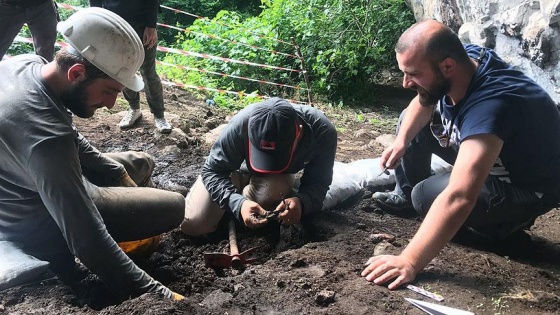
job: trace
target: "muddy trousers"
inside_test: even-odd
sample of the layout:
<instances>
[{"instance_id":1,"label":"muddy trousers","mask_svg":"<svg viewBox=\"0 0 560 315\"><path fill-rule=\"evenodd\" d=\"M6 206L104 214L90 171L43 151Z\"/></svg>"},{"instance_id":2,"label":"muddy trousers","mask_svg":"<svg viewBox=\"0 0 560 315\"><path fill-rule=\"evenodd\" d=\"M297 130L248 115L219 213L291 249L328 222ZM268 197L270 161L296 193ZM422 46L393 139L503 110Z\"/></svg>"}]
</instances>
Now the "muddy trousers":
<instances>
[{"instance_id":1,"label":"muddy trousers","mask_svg":"<svg viewBox=\"0 0 560 315\"><path fill-rule=\"evenodd\" d=\"M155 46L149 49L144 48L145 55L144 60L140 68L140 73L145 84L144 89L148 105L152 114L158 118L163 118L165 109L164 108L163 87L159 76L156 71L156 62L157 44ZM129 89L125 88L123 95L128 102L131 109L140 109L140 93ZM145 26L131 24L142 40Z\"/></svg>"},{"instance_id":2,"label":"muddy trousers","mask_svg":"<svg viewBox=\"0 0 560 315\"><path fill-rule=\"evenodd\" d=\"M178 227L184 218L185 199L181 194L148 187L103 187L99 185L107 185L111 183L104 183L101 176L92 176L88 179L84 173L84 184L88 193L92 199L101 215L109 233L116 242L120 242L143 239L164 233ZM27 252L41 259L51 261L51 269L59 274L72 265L74 260L62 235L56 224L52 220L53 238L25 248ZM129 151L120 153L110 153L105 155L124 165L131 178L138 184L152 183L150 179L155 164L152 158L146 153Z\"/></svg>"},{"instance_id":3,"label":"muddy trousers","mask_svg":"<svg viewBox=\"0 0 560 315\"><path fill-rule=\"evenodd\" d=\"M484 237L497 240L502 239L517 231L531 226L536 218L557 206L543 201L535 192L524 189L498 179L497 176L489 175L473 209L463 227ZM406 195L412 202L414 208L421 217L425 217L435 199L448 185L450 173L433 175L430 167L432 154L437 155L449 163L453 165L457 156L457 150L451 147L447 148L441 147L427 125L412 141L401 161L400 166L395 169L396 183L395 191ZM402 113L399 124L402 118Z\"/></svg>"},{"instance_id":4,"label":"muddy trousers","mask_svg":"<svg viewBox=\"0 0 560 315\"><path fill-rule=\"evenodd\" d=\"M2 59L20 30L26 22L32 35L35 52L44 58L48 61L52 61L54 57L54 46L57 34L56 27L58 20L58 12L56 6L52 0L48 0L41 4L35 6L25 7L20 5L12 4L15 1L0 0L0 60Z\"/></svg>"},{"instance_id":5,"label":"muddy trousers","mask_svg":"<svg viewBox=\"0 0 560 315\"><path fill-rule=\"evenodd\" d=\"M267 211L274 210L278 204L282 199L282 195L288 197L293 196L294 193L293 188L295 180L295 174L261 175L249 175L251 174L236 171L231 174L231 179L234 185L237 189L245 198L256 202ZM206 234L215 231L225 211L221 209L218 203L213 201L200 176L199 176L186 197L185 217L180 229L186 234L192 236L197 236Z\"/></svg>"}]
</instances>

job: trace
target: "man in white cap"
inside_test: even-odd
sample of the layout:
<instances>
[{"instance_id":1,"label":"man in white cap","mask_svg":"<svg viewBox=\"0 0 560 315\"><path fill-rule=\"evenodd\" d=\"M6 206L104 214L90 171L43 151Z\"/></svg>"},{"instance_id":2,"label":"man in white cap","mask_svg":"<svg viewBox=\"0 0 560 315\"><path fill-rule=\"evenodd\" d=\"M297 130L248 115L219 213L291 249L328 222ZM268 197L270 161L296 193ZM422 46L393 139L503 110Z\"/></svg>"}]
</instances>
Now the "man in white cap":
<instances>
[{"instance_id":1,"label":"man in white cap","mask_svg":"<svg viewBox=\"0 0 560 315\"><path fill-rule=\"evenodd\" d=\"M0 149L3 161L0 166L0 241L14 241L25 253L50 262L52 271L61 274L74 267L74 257L95 274L121 299L149 292L160 294L168 298L181 299L179 294L174 293L140 269L119 247L115 241L129 241L152 237L177 227L183 218L185 200L180 194L151 188L134 186L150 186L154 162L147 154L136 152L102 154L73 128L71 113L84 118L91 117L98 108L112 108L119 93L126 87L135 90L142 89L143 83L136 73L143 61L144 53L140 40L128 23L112 12L98 8L87 8L79 11L57 27L70 46L58 52L54 61L46 64L39 56L21 55L0 63L0 120Z\"/></svg>"},{"instance_id":2,"label":"man in white cap","mask_svg":"<svg viewBox=\"0 0 560 315\"><path fill-rule=\"evenodd\" d=\"M303 217L321 209L327 191L332 181L333 168L337 144L337 133L335 128L324 114L311 106L293 105L280 98L272 98L266 101L250 105L235 115L213 146L202 171L202 176L195 183L186 199L185 219L181 226L182 231L189 235L200 235L214 231L225 212L229 212L238 220L248 227L257 228L267 223L266 217L272 211L277 210L279 220L285 224L290 225L299 223ZM297 193L293 190L296 173L304 170Z\"/></svg>"}]
</instances>

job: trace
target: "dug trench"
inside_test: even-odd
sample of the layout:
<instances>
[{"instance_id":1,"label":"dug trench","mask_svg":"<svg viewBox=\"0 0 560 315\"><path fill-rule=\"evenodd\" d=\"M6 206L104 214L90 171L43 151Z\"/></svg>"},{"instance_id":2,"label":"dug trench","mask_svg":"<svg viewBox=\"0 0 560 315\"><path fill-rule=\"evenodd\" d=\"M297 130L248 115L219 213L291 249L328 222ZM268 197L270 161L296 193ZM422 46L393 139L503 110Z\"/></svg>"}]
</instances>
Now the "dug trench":
<instances>
[{"instance_id":1,"label":"dug trench","mask_svg":"<svg viewBox=\"0 0 560 315\"><path fill-rule=\"evenodd\" d=\"M365 188L362 192L331 209L313 215L297 226L287 227L272 223L261 229L252 231L237 224L237 238L240 251L259 246L254 255L258 260L240 270L230 268L212 269L205 266L203 255L210 252L229 252L227 220L223 220L217 232L204 237L189 238L177 230L164 234L157 250L147 257L135 258L137 264L169 288L186 296L182 302L173 302L148 293L117 304L104 286L93 274L86 272L72 282L63 282L55 278L0 291L0 314L348 314L424 314L403 298L408 297L445 305L481 314L557 314L560 307L560 228L560 217L556 209L540 218L528 232L498 244L490 244L468 236L458 237L443 250L416 279L414 285L443 296L445 301L437 302L406 289L391 291L384 286L372 285L359 276L364 262L375 253L398 253L406 246L421 222L413 215L402 217L382 212L370 199L372 189ZM133 129L122 131L116 126L126 108L122 99L112 110L101 110L90 120L75 119L78 129L103 153L137 149L150 153L156 161L154 182L158 188L186 193L199 174L209 149L214 129L228 120L232 113L206 104L182 90L166 88L166 115L176 128L169 136L155 132L151 115L143 103L144 119ZM337 161L347 162L379 156L393 132L399 112L406 106L408 95L396 89L393 93L381 93L377 102L358 108L342 108L319 106L335 124L339 133ZM382 238L378 234L389 234L392 238Z\"/></svg>"}]
</instances>

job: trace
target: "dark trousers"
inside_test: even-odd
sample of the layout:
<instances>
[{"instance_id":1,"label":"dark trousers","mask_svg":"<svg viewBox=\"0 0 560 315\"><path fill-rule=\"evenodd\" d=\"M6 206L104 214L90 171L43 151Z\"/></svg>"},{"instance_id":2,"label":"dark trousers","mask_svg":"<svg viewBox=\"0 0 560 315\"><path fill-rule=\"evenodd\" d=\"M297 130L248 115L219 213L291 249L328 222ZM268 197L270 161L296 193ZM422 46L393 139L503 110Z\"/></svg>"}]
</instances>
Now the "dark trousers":
<instances>
[{"instance_id":1,"label":"dark trousers","mask_svg":"<svg viewBox=\"0 0 560 315\"><path fill-rule=\"evenodd\" d=\"M84 181L89 194L101 215L109 232L115 241L119 242L143 239L164 233L178 227L184 218L185 198L179 193L148 187L104 187L106 183L96 181L92 176L87 177L88 181ZM124 165L132 179L140 186L152 186L151 177L154 167L154 162L148 154L141 152L128 151L119 153L107 153L106 155Z\"/></svg>"},{"instance_id":2,"label":"dark trousers","mask_svg":"<svg viewBox=\"0 0 560 315\"><path fill-rule=\"evenodd\" d=\"M20 30L26 22L32 35L35 52L44 58L48 61L52 61L54 57L54 47L57 32L56 27L58 20L58 13L55 5L52 0L48 0L41 4L27 7L14 4L8 1L0 1L0 60L2 59Z\"/></svg>"},{"instance_id":3,"label":"dark trousers","mask_svg":"<svg viewBox=\"0 0 560 315\"><path fill-rule=\"evenodd\" d=\"M147 187L104 187L112 184L104 182L106 177L92 173L84 175L84 184L88 193L99 211L109 233L116 242L120 242L144 239L167 232L179 226L184 218L185 198L178 193ZM74 257L70 252L67 244L54 220L49 217L45 224L45 229L49 228L53 231L43 235L51 235L45 240L36 240L31 244L26 244L24 251L40 259L50 261L52 270L59 274L63 274L67 269L71 269L74 263ZM150 185L152 172L155 164L152 158L148 154L141 152L128 151L128 152L106 154L124 166L132 179L139 185Z\"/></svg>"},{"instance_id":4,"label":"dark trousers","mask_svg":"<svg viewBox=\"0 0 560 315\"><path fill-rule=\"evenodd\" d=\"M495 176L489 174L475 206L463 227L491 239L502 239L516 231L531 226L534 222L535 218L554 208L555 205L545 205L535 192L524 189L500 180ZM431 132L427 124L411 143L401 161L401 165L395 169L396 183L395 191L403 194L411 200L414 208L421 217L425 217L435 199L448 185L450 173L435 175L431 173L431 154L437 155L449 163L453 165L457 156L457 148L450 147L446 148L441 147ZM402 113L399 122L399 127L403 116Z\"/></svg>"},{"instance_id":5,"label":"dark trousers","mask_svg":"<svg viewBox=\"0 0 560 315\"><path fill-rule=\"evenodd\" d=\"M156 71L156 63L157 45L147 50L144 46L145 58L139 70L145 85L144 89L147 103L148 103L151 112L156 117L163 118L165 109L164 110L163 90L161 80ZM123 95L128 102L131 109L140 109L140 93L129 89L125 88ZM131 24L142 41L145 26Z\"/></svg>"}]
</instances>

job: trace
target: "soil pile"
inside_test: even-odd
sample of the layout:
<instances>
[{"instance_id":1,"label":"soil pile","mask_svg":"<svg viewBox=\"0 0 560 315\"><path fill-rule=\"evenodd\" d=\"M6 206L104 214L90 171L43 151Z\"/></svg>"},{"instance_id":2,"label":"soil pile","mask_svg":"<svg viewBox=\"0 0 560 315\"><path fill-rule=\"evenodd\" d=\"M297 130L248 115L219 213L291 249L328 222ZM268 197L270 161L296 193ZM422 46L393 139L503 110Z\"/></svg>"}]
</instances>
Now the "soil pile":
<instances>
[{"instance_id":1,"label":"soil pile","mask_svg":"<svg viewBox=\"0 0 560 315\"><path fill-rule=\"evenodd\" d=\"M398 217L381 211L370 201L371 191L367 189L350 200L307 219L300 226L286 227L273 223L258 231L251 231L237 225L239 250L260 246L254 255L259 258L258 262L240 270L231 269L213 270L204 265L203 253L228 251L227 222L223 221L218 232L199 238L190 238L177 231L165 234L157 251L149 257L135 259L138 265L173 290L185 295L187 299L181 302L173 302L151 295L145 295L117 304L97 278L88 272L71 283L64 283L55 278L6 290L0 292L0 314L309 314L424 314L403 299L407 297L438 303L406 289L391 291L382 286L372 285L359 276L364 262L375 253L399 253L414 234L421 222L414 216ZM557 314L560 307L560 245L560 217L556 209L539 219L527 233L498 244L490 244L468 236L459 236L441 252L418 277L414 285L444 296L442 304L480 314ZM198 175L209 149L205 140L210 130L227 121L229 113L194 99L184 90L166 89L167 115L176 128L170 135L162 135L154 131L152 116L143 103L144 120L135 128L121 132L116 125L124 113L125 107L122 100L111 110L101 110L91 119L74 121L80 131L102 152L141 150L152 154L157 163L154 179L156 187L186 193ZM382 95L378 103L358 109L322 108L333 121L339 132L338 161L348 162L360 159L378 157L383 149L380 136L393 133L399 112L406 104L401 91L392 94Z\"/></svg>"}]
</instances>

